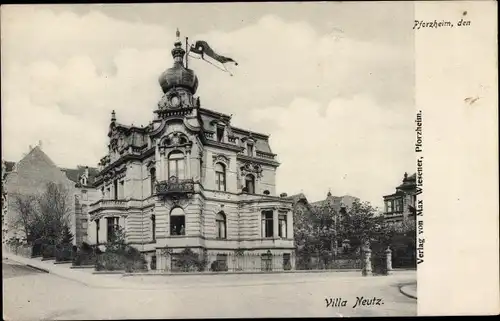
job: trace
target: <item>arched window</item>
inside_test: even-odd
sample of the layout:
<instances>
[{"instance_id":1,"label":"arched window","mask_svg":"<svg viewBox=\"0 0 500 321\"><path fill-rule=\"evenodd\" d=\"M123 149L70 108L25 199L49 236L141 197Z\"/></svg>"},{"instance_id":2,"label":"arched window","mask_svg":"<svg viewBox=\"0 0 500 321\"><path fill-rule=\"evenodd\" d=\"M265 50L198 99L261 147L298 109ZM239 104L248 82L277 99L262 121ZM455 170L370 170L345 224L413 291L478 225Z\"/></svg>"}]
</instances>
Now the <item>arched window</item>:
<instances>
[{"instance_id":1,"label":"arched window","mask_svg":"<svg viewBox=\"0 0 500 321\"><path fill-rule=\"evenodd\" d=\"M185 214L182 208L178 207L174 207L170 213L170 234L173 235L186 235L185 228Z\"/></svg>"},{"instance_id":2,"label":"arched window","mask_svg":"<svg viewBox=\"0 0 500 321\"><path fill-rule=\"evenodd\" d=\"M215 167L216 181L216 186L219 191L226 191L226 172L224 164L216 163Z\"/></svg>"},{"instance_id":3,"label":"arched window","mask_svg":"<svg viewBox=\"0 0 500 321\"><path fill-rule=\"evenodd\" d=\"M155 168L151 168L150 171L150 185L151 195L154 195L155 193L156 174L156 170Z\"/></svg>"},{"instance_id":4,"label":"arched window","mask_svg":"<svg viewBox=\"0 0 500 321\"><path fill-rule=\"evenodd\" d=\"M184 155L183 153L178 151L173 151L175 152L170 153L168 159L168 169L169 177L175 176L176 177L180 179L183 179L185 175L185 166Z\"/></svg>"},{"instance_id":5,"label":"arched window","mask_svg":"<svg viewBox=\"0 0 500 321\"><path fill-rule=\"evenodd\" d=\"M253 175L249 174L245 176L245 185L247 193L254 194L255 194L255 178Z\"/></svg>"},{"instance_id":6,"label":"arched window","mask_svg":"<svg viewBox=\"0 0 500 321\"><path fill-rule=\"evenodd\" d=\"M216 216L216 237L219 239L226 239L227 237L226 218L225 214L223 212L219 212Z\"/></svg>"}]
</instances>

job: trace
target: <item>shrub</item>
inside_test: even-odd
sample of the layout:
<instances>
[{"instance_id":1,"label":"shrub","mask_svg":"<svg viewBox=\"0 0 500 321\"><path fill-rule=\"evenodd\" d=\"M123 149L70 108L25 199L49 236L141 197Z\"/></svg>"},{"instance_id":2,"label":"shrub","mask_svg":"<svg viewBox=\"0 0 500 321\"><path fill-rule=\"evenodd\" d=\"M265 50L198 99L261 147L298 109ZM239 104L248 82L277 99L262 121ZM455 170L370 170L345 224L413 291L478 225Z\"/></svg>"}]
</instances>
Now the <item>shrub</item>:
<instances>
[{"instance_id":1,"label":"shrub","mask_svg":"<svg viewBox=\"0 0 500 321\"><path fill-rule=\"evenodd\" d=\"M90 245L86 243L82 243L80 249L77 249L75 255L74 253L73 262L74 267L75 266L88 265L95 265L96 263L96 258L99 253L91 246Z\"/></svg>"},{"instance_id":2,"label":"shrub","mask_svg":"<svg viewBox=\"0 0 500 321\"><path fill-rule=\"evenodd\" d=\"M44 244L42 247L42 257L45 258L54 258L55 256L55 246L51 244Z\"/></svg>"},{"instance_id":3,"label":"shrub","mask_svg":"<svg viewBox=\"0 0 500 321\"><path fill-rule=\"evenodd\" d=\"M128 272L140 271L147 270L147 262L142 254L136 249L130 246L126 246L122 248L108 248L108 250L101 254L97 256L95 267L98 272L103 270L110 271L124 270Z\"/></svg>"},{"instance_id":4,"label":"shrub","mask_svg":"<svg viewBox=\"0 0 500 321\"><path fill-rule=\"evenodd\" d=\"M73 247L69 244L62 244L57 246L55 250L55 254L56 262L69 261L73 260Z\"/></svg>"},{"instance_id":5,"label":"shrub","mask_svg":"<svg viewBox=\"0 0 500 321\"><path fill-rule=\"evenodd\" d=\"M42 256L42 251L43 243L42 239L37 239L33 242L32 251L32 255L33 257L37 257Z\"/></svg>"},{"instance_id":6,"label":"shrub","mask_svg":"<svg viewBox=\"0 0 500 321\"><path fill-rule=\"evenodd\" d=\"M213 261L211 264L210 270L215 272L228 271L228 269L227 265L222 263L218 261Z\"/></svg>"}]
</instances>

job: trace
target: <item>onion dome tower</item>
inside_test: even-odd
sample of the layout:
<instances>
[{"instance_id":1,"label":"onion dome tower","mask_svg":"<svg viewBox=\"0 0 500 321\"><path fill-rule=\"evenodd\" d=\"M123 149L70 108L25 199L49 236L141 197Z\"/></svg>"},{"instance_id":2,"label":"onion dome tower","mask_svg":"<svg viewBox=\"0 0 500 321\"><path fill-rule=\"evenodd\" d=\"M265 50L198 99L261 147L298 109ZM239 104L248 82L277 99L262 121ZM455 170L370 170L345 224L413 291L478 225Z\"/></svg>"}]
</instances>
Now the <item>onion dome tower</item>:
<instances>
[{"instance_id":1,"label":"onion dome tower","mask_svg":"<svg viewBox=\"0 0 500 321\"><path fill-rule=\"evenodd\" d=\"M186 55L186 51L182 48L182 44L180 40L180 33L178 29L176 35L177 39L171 52L174 62L173 66L162 73L159 78L159 83L164 94L159 103L158 104L159 110L170 109L185 108L196 107L196 100L192 98L196 92L198 85L198 79L194 72L184 66L184 56Z\"/></svg>"}]
</instances>

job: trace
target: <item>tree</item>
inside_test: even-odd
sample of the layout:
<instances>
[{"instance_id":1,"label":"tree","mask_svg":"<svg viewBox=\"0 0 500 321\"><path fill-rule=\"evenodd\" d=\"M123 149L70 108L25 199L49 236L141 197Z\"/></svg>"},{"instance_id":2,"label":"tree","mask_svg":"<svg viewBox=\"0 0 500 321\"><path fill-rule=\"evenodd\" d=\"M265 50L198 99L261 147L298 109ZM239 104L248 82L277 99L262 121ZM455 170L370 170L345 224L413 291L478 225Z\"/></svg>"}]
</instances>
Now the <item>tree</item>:
<instances>
[{"instance_id":1,"label":"tree","mask_svg":"<svg viewBox=\"0 0 500 321\"><path fill-rule=\"evenodd\" d=\"M341 222L340 231L342 239L348 239L352 247L357 248L367 243L376 242L387 238L387 227L384 221L384 216L376 216L376 210L367 202L361 202L355 201L347 211Z\"/></svg>"},{"instance_id":2,"label":"tree","mask_svg":"<svg viewBox=\"0 0 500 321\"><path fill-rule=\"evenodd\" d=\"M40 244L40 242L54 245L62 242L64 237L68 238L71 233L69 230L69 217L71 210L69 190L61 184L56 184L51 182L47 184L44 192L40 195L13 195L13 205L19 215L16 221L16 226L23 229L29 243L34 243L37 239ZM66 228L70 234L65 233ZM71 242L73 236L71 235Z\"/></svg>"},{"instance_id":3,"label":"tree","mask_svg":"<svg viewBox=\"0 0 500 321\"><path fill-rule=\"evenodd\" d=\"M60 242L64 226L69 225L69 215L71 210L69 192L67 188L61 184L56 184L51 182L47 184L45 192L38 198L39 216L42 228L40 236L48 240L53 244Z\"/></svg>"},{"instance_id":4,"label":"tree","mask_svg":"<svg viewBox=\"0 0 500 321\"><path fill-rule=\"evenodd\" d=\"M36 222L37 213L36 203L37 205L37 198L33 195L27 195L13 194L12 199L13 209L17 212L17 216L14 222L14 228L20 227L23 229L26 238L28 242L32 241L30 238L33 234Z\"/></svg>"},{"instance_id":5,"label":"tree","mask_svg":"<svg viewBox=\"0 0 500 321\"><path fill-rule=\"evenodd\" d=\"M118 251L123 250L126 248L126 236L125 232L123 228L119 226L116 226L115 229L112 234L111 234L106 246L106 251L114 252Z\"/></svg>"},{"instance_id":6,"label":"tree","mask_svg":"<svg viewBox=\"0 0 500 321\"><path fill-rule=\"evenodd\" d=\"M64 244L71 244L73 240L73 235L71 231L69 226L68 225L64 225L63 230L61 243Z\"/></svg>"},{"instance_id":7,"label":"tree","mask_svg":"<svg viewBox=\"0 0 500 321\"><path fill-rule=\"evenodd\" d=\"M303 209L301 216L297 215L297 220L294 221L294 234L297 246L297 255L306 262L309 262L310 258L314 256L322 260L326 265L330 261L336 251L336 247L338 239L338 228L339 214L330 202L325 202L320 205L314 206L309 206Z\"/></svg>"}]
</instances>

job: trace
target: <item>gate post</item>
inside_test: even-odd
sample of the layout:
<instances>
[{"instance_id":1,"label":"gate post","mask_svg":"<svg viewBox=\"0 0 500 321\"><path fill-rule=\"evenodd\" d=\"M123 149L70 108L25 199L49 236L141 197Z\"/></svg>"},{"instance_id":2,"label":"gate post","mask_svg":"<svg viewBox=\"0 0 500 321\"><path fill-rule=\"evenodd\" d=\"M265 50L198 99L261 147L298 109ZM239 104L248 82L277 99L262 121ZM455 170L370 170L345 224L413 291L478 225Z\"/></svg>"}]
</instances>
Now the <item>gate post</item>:
<instances>
[{"instance_id":1,"label":"gate post","mask_svg":"<svg viewBox=\"0 0 500 321\"><path fill-rule=\"evenodd\" d=\"M389 246L385 251L386 257L387 271L387 275L393 274L392 273L393 269L392 268L392 251Z\"/></svg>"},{"instance_id":2,"label":"gate post","mask_svg":"<svg viewBox=\"0 0 500 321\"><path fill-rule=\"evenodd\" d=\"M372 273L371 258L371 250L367 245L363 250L363 259L364 263L363 265L362 274L363 276L367 276L371 274Z\"/></svg>"}]
</instances>

